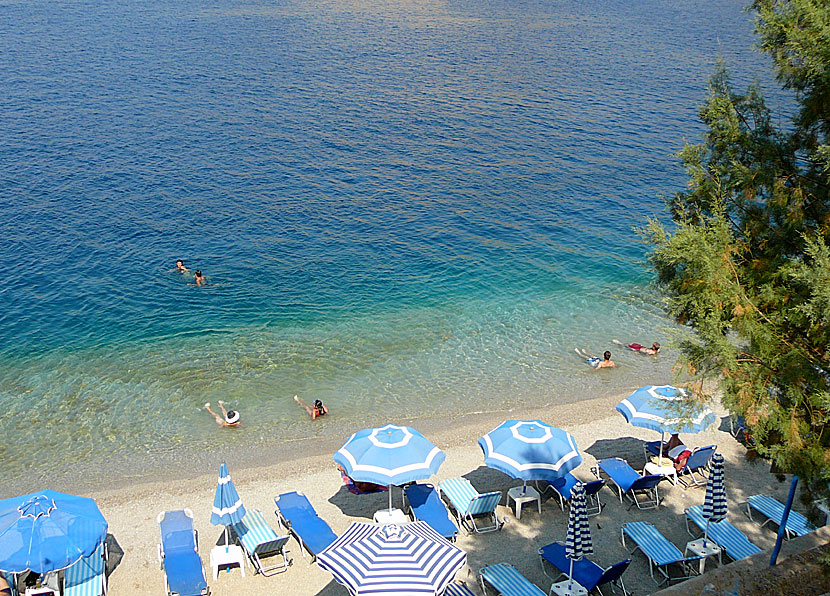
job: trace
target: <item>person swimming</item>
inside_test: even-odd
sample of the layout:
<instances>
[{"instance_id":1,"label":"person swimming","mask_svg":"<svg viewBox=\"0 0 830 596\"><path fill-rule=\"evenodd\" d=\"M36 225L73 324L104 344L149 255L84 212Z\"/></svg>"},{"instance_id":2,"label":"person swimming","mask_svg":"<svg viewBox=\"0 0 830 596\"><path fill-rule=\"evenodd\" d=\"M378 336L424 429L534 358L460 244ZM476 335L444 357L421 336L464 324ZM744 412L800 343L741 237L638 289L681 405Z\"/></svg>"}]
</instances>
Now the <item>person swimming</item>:
<instances>
[{"instance_id":1,"label":"person swimming","mask_svg":"<svg viewBox=\"0 0 830 596\"><path fill-rule=\"evenodd\" d=\"M206 284L207 283L205 277L200 270L197 269L194 274L194 281L196 286L202 286Z\"/></svg>"},{"instance_id":2,"label":"person swimming","mask_svg":"<svg viewBox=\"0 0 830 596\"><path fill-rule=\"evenodd\" d=\"M188 273L189 269L188 268L184 266L183 260L179 259L176 262L176 267L175 271L179 273Z\"/></svg>"},{"instance_id":3,"label":"person swimming","mask_svg":"<svg viewBox=\"0 0 830 596\"><path fill-rule=\"evenodd\" d=\"M616 368L617 366L615 362L611 358L611 351L605 351L601 360L598 356L593 356L583 349L575 348L575 352L581 357L585 359L593 368L592 372L604 368Z\"/></svg>"},{"instance_id":4,"label":"person swimming","mask_svg":"<svg viewBox=\"0 0 830 596\"><path fill-rule=\"evenodd\" d=\"M328 410L321 400L318 399L314 401L314 405L310 406L302 401L296 394L293 399L302 407L306 410L313 420L317 418L328 414Z\"/></svg>"},{"instance_id":5,"label":"person swimming","mask_svg":"<svg viewBox=\"0 0 830 596\"><path fill-rule=\"evenodd\" d=\"M225 406L223 401L219 400L219 405L222 411L223 416L220 416L211 410L210 403L206 403L204 407L209 413L213 415L218 425L225 427L239 426L241 423L241 417L239 412L234 410L226 410Z\"/></svg>"},{"instance_id":6,"label":"person swimming","mask_svg":"<svg viewBox=\"0 0 830 596\"><path fill-rule=\"evenodd\" d=\"M625 347L633 351L646 355L656 355L659 353L661 345L657 342L654 342L650 348L645 346L638 343L634 343L626 344L620 341L615 339L614 343Z\"/></svg>"}]
</instances>

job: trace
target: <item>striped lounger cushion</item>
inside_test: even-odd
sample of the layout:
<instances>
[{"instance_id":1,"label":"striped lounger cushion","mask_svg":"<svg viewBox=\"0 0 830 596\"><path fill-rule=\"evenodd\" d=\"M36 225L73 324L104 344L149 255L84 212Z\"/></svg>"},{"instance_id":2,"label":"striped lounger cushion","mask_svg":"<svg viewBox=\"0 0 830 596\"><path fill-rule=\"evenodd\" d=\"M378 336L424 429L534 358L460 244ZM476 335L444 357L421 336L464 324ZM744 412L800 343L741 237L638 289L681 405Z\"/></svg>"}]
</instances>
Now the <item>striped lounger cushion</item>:
<instances>
[{"instance_id":1,"label":"striped lounger cushion","mask_svg":"<svg viewBox=\"0 0 830 596\"><path fill-rule=\"evenodd\" d=\"M234 527L239 538L248 553L252 553L256 552L258 547L265 544L276 541L280 538L273 529L269 526L261 512L255 509L249 508L246 513L241 522Z\"/></svg>"},{"instance_id":2,"label":"striped lounger cushion","mask_svg":"<svg viewBox=\"0 0 830 596\"><path fill-rule=\"evenodd\" d=\"M656 565L661 566L683 561L684 557L677 547L667 540L652 524L645 522L628 522L623 527L623 531L637 544L647 557L653 561Z\"/></svg>"},{"instance_id":3,"label":"striped lounger cushion","mask_svg":"<svg viewBox=\"0 0 830 596\"><path fill-rule=\"evenodd\" d=\"M754 544L736 527L725 519L718 522L709 524L707 535L713 542L722 547L733 560L739 560L761 552L761 548ZM696 505L686 510L686 514L702 531L706 531L707 522L702 513L702 506Z\"/></svg>"},{"instance_id":4,"label":"striped lounger cushion","mask_svg":"<svg viewBox=\"0 0 830 596\"><path fill-rule=\"evenodd\" d=\"M467 585L462 583L453 582L450 583L445 592L445 596L476 596Z\"/></svg>"},{"instance_id":5,"label":"striped lounger cushion","mask_svg":"<svg viewBox=\"0 0 830 596\"><path fill-rule=\"evenodd\" d=\"M64 596L101 596L104 592L104 577L105 571L104 544L103 541L90 556L82 559L66 569L64 579Z\"/></svg>"},{"instance_id":6,"label":"striped lounger cushion","mask_svg":"<svg viewBox=\"0 0 830 596\"><path fill-rule=\"evenodd\" d=\"M777 500L771 497L760 494L748 497L748 504L751 508L755 509L774 522L779 525L783 517L785 506ZM817 529L803 515L791 509L789 514L785 530L798 536L802 536Z\"/></svg>"},{"instance_id":7,"label":"striped lounger cushion","mask_svg":"<svg viewBox=\"0 0 830 596\"><path fill-rule=\"evenodd\" d=\"M519 573L514 567L505 563L501 563L492 565L482 568L480 572L483 579L493 587L496 591L505 596L546 596L545 593Z\"/></svg>"}]
</instances>

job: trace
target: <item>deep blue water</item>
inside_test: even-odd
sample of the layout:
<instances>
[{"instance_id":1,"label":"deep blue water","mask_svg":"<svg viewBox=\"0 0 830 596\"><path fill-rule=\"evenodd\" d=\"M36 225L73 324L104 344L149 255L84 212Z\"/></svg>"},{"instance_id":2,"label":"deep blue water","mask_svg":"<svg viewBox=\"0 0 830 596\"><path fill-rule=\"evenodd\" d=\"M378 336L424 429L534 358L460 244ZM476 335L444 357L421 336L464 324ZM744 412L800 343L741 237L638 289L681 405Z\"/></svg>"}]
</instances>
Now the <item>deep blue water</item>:
<instances>
[{"instance_id":1,"label":"deep blue water","mask_svg":"<svg viewBox=\"0 0 830 596\"><path fill-rule=\"evenodd\" d=\"M671 2L439 1L309 0L257 2L200 1L90 2L0 0L0 406L0 434L20 436L21 421L39 430L0 446L0 458L35 477L55 464L89 463L104 448L116 462L140 452L159 458L217 441L217 431L201 407L205 401L227 400L242 411L247 425L230 439L235 446L253 445L337 427L310 427L290 397L326 400L344 427L383 418L572 400L668 379L671 350L656 362L619 353L623 367L612 375L582 375L586 366L573 355L574 345L601 352L613 337L643 342L668 339L670 325L661 312L634 228L652 216L666 219L662 198L682 188L686 180L673 154L702 131L695 117L719 51L741 86L754 78L773 89L768 62L752 49L752 26L741 1ZM171 270L177 257L206 274L210 285L198 288Z\"/></svg>"}]
</instances>

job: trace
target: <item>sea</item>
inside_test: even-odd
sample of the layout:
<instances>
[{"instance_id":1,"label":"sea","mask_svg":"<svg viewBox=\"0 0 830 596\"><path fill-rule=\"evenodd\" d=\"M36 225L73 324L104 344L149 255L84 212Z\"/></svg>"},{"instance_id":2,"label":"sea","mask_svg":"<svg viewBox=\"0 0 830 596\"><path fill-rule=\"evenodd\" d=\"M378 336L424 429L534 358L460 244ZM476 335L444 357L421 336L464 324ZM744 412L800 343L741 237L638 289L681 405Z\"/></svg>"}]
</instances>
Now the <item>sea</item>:
<instances>
[{"instance_id":1,"label":"sea","mask_svg":"<svg viewBox=\"0 0 830 596\"><path fill-rule=\"evenodd\" d=\"M664 200L687 186L677 151L702 137L698 113L718 58L726 62L738 90L753 82L779 100L769 59L758 52L745 0L638 1L502 0L0 0L0 438L3 497L42 488L93 488L214 470L220 458L257 463L291 452L298 439L346 439L355 429L396 421L434 420L577 401L672 381L674 323L665 314L638 230L652 217L671 225ZM203 406L223 400L242 415L242 427L220 429ZM621 367L594 373L574 349L609 351ZM325 402L331 415L313 423L292 397ZM612 342L665 343L657 358L641 357ZM192 274L175 273L175 260L182 259ZM195 269L203 271L207 285L193 285Z\"/></svg>"}]
</instances>

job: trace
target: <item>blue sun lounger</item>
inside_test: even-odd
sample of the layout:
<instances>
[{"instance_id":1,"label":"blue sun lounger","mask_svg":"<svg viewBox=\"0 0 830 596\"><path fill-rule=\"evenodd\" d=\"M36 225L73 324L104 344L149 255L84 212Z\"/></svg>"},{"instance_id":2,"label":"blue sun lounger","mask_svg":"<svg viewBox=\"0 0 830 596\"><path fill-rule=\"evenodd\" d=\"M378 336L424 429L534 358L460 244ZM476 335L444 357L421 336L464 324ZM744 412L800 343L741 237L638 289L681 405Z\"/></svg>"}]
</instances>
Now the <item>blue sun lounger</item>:
<instances>
[{"instance_id":1,"label":"blue sun lounger","mask_svg":"<svg viewBox=\"0 0 830 596\"><path fill-rule=\"evenodd\" d=\"M274 500L277 508L276 513L282 523L296 539L301 548L301 552L307 551L314 561L317 555L332 543L337 537L328 524L317 513L303 493L291 492L277 495Z\"/></svg>"},{"instance_id":2,"label":"blue sun lounger","mask_svg":"<svg viewBox=\"0 0 830 596\"><path fill-rule=\"evenodd\" d=\"M725 519L709 524L707 532L707 521L703 516L703 508L699 505L685 509L685 519L687 531L692 537L696 536L690 531L689 522L690 520L715 543L723 549L726 554L734 560L739 560L763 551L748 539L745 534Z\"/></svg>"},{"instance_id":3,"label":"blue sun lounger","mask_svg":"<svg viewBox=\"0 0 830 596\"><path fill-rule=\"evenodd\" d=\"M403 489L404 508L408 507L410 515L416 520L424 521L447 540L453 541L457 538L458 529L451 520L447 509L435 488L432 484L410 484Z\"/></svg>"},{"instance_id":4,"label":"blue sun lounger","mask_svg":"<svg viewBox=\"0 0 830 596\"><path fill-rule=\"evenodd\" d=\"M771 497L761 494L757 494L749 497L746 503L746 511L749 518L754 521L752 517L752 511L753 509L765 516L768 519L759 525L763 526L767 523L771 521L780 526L785 507L782 503ZM793 510L790 510L785 530L787 539L796 536L803 536L817 529L809 520L801 514Z\"/></svg>"},{"instance_id":5,"label":"blue sun lounger","mask_svg":"<svg viewBox=\"0 0 830 596\"><path fill-rule=\"evenodd\" d=\"M447 498L450 504L456 512L459 526L464 526L469 532L484 533L501 529L503 523L499 522L495 512L497 507L501 500L501 492L497 491L480 494L465 477L459 477L446 480L439 483L441 494ZM475 520L476 516L484 516L491 522L487 525L481 526L477 525Z\"/></svg>"},{"instance_id":6,"label":"blue sun lounger","mask_svg":"<svg viewBox=\"0 0 830 596\"><path fill-rule=\"evenodd\" d=\"M678 548L670 542L657 530L653 524L646 522L630 522L623 524L621 530L621 540L623 547L627 548L625 541L627 535L636 545L632 552L639 550L647 557L649 564L649 569L652 579L659 585L671 581L687 579L695 573L695 569L688 563L701 561L702 556L684 557ZM673 564L677 564L683 569L684 575L675 577L669 576L668 567ZM664 576L660 582L654 575L655 569Z\"/></svg>"},{"instance_id":7,"label":"blue sun lounger","mask_svg":"<svg viewBox=\"0 0 830 596\"><path fill-rule=\"evenodd\" d=\"M623 496L629 498L638 509L651 509L659 507L659 496L657 486L664 477L658 474L642 476L624 460L620 458L608 458L600 460L598 467L593 467L592 471L596 477L600 478L599 469L605 472L618 490L620 500L623 504ZM637 493L644 493L646 498L642 501L637 498Z\"/></svg>"},{"instance_id":8,"label":"blue sun lounger","mask_svg":"<svg viewBox=\"0 0 830 596\"><path fill-rule=\"evenodd\" d=\"M581 560L573 561L573 579L590 593L595 589L602 595L600 586L611 583L620 588L625 596L628 594L621 577L631 563L631 559L625 559L605 569L584 556ZM560 572L560 576L553 581L559 580L563 575L569 578L571 560L566 557L564 543L554 542L539 549L544 572L544 561L548 562Z\"/></svg>"},{"instance_id":9,"label":"blue sun lounger","mask_svg":"<svg viewBox=\"0 0 830 596\"><path fill-rule=\"evenodd\" d=\"M546 596L542 590L528 580L511 565L504 563L500 563L485 567L480 570L480 576L482 591L486 596L485 582L498 592L504 596Z\"/></svg>"},{"instance_id":10,"label":"blue sun lounger","mask_svg":"<svg viewBox=\"0 0 830 596\"><path fill-rule=\"evenodd\" d=\"M537 481L536 484L538 491L543 494L549 490L553 490L556 495L558 495L560 503L560 507L564 512L566 503L569 502L572 488L580 481L569 472L562 477L552 482L544 481ZM586 511L588 516L598 515L601 511L604 505L599 499L598 493L605 483L601 478L590 482L584 482L585 494L587 499L586 506Z\"/></svg>"},{"instance_id":11,"label":"blue sun lounger","mask_svg":"<svg viewBox=\"0 0 830 596\"><path fill-rule=\"evenodd\" d=\"M260 510L246 507L246 514L239 523L231 525L239 542L249 558L256 572L267 577L286 570L291 563L291 559L286 556L285 547L289 538L288 534L280 536L269 526ZM264 566L260 558L275 556L281 557L277 562L268 567Z\"/></svg>"},{"instance_id":12,"label":"blue sun lounger","mask_svg":"<svg viewBox=\"0 0 830 596\"><path fill-rule=\"evenodd\" d=\"M63 596L103 596L106 592L106 577L105 573L106 553L105 542L102 542L89 557L82 558L65 570Z\"/></svg>"},{"instance_id":13,"label":"blue sun lounger","mask_svg":"<svg viewBox=\"0 0 830 596\"><path fill-rule=\"evenodd\" d=\"M445 596L476 596L472 591L466 584L455 581L449 584L445 592Z\"/></svg>"},{"instance_id":14,"label":"blue sun lounger","mask_svg":"<svg viewBox=\"0 0 830 596\"><path fill-rule=\"evenodd\" d=\"M202 562L198 552L198 538L193 526L193 516L189 509L161 512L157 518L160 528L161 542L158 546L158 555L165 579L165 584L168 596L204 596L210 593L206 581Z\"/></svg>"}]
</instances>

